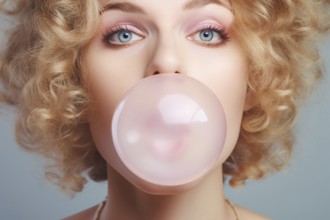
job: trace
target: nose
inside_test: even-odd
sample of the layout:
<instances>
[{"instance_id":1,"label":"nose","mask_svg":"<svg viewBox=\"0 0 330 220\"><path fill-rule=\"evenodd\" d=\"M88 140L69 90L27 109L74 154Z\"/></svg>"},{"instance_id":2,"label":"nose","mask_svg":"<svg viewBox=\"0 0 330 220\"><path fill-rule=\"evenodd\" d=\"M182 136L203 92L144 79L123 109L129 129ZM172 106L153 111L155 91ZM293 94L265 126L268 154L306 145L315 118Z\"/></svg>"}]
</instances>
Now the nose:
<instances>
[{"instance_id":1,"label":"nose","mask_svg":"<svg viewBox=\"0 0 330 220\"><path fill-rule=\"evenodd\" d=\"M153 54L146 72L148 76L157 74L166 73L181 73L183 72L182 65L182 60L180 54L180 49L177 45L174 39L170 40L169 37L165 39L167 40L159 40L154 47Z\"/></svg>"}]
</instances>

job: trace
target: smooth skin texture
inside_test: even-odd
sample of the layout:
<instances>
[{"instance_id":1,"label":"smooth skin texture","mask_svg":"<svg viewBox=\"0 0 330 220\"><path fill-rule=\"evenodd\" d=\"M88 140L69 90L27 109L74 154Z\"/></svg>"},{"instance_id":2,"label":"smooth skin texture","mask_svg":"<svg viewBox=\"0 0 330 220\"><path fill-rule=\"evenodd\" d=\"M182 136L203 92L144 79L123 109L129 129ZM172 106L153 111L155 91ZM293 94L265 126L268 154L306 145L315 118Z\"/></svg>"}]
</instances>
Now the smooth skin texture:
<instances>
[{"instance_id":1,"label":"smooth skin texture","mask_svg":"<svg viewBox=\"0 0 330 220\"><path fill-rule=\"evenodd\" d=\"M97 148L108 164L108 174L109 190L106 204L100 216L100 220L198 220L202 219L213 220L228 220L235 219L234 213L225 201L223 189L223 181L222 165L234 148L238 138L243 111L248 106L246 102L247 72L246 58L239 43L231 33L231 28L234 17L228 1L200 0L171 0L167 1L159 0L115 0L100 2L104 8L97 34L85 50L85 63L87 70L84 74L86 85L93 101L92 113L89 120L92 134ZM186 74L202 82L212 90L222 103L227 121L227 135L223 151L214 169L202 178L190 184L178 187L164 187L151 184L136 177L123 165L115 151L112 143L108 139L108 125L111 121L112 114L117 104L127 90L140 80L151 75L164 73ZM256 220L265 218L245 209L237 207L240 220ZM80 219L92 219L96 208L94 207L65 219L69 220Z\"/></svg>"}]
</instances>

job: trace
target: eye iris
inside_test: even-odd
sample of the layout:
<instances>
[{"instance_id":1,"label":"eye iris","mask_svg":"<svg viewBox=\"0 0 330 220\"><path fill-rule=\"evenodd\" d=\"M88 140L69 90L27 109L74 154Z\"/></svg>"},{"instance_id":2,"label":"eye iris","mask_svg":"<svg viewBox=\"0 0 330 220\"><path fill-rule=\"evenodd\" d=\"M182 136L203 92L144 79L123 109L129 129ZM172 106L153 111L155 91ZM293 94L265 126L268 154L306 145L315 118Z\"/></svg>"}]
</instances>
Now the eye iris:
<instances>
[{"instance_id":1,"label":"eye iris","mask_svg":"<svg viewBox=\"0 0 330 220\"><path fill-rule=\"evenodd\" d=\"M129 33L131 32L124 30L126 31L121 31L118 36L118 37L121 43L122 41L122 43L129 42L132 38L132 33Z\"/></svg>"},{"instance_id":2,"label":"eye iris","mask_svg":"<svg viewBox=\"0 0 330 220\"><path fill-rule=\"evenodd\" d=\"M208 30L204 30L206 31L202 31L201 30L200 35L201 40L206 41L210 41L212 40L214 35L212 31Z\"/></svg>"}]
</instances>

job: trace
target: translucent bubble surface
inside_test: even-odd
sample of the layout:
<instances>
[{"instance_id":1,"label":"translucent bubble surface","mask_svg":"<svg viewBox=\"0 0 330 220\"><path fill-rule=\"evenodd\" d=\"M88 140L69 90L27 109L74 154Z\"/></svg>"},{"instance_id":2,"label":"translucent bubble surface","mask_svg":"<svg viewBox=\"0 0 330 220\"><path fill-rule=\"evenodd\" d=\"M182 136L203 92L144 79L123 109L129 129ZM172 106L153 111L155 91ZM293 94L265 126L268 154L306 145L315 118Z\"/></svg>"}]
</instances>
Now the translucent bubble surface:
<instances>
[{"instance_id":1,"label":"translucent bubble surface","mask_svg":"<svg viewBox=\"0 0 330 220\"><path fill-rule=\"evenodd\" d=\"M226 138L226 121L224 111L218 98L205 85L194 79L180 74L158 74L144 79L130 89L118 105L113 116L112 125L112 135L115 148L121 160L130 171L143 180L154 184L166 186L178 186L194 181L206 174L213 168L221 153Z\"/></svg>"}]
</instances>

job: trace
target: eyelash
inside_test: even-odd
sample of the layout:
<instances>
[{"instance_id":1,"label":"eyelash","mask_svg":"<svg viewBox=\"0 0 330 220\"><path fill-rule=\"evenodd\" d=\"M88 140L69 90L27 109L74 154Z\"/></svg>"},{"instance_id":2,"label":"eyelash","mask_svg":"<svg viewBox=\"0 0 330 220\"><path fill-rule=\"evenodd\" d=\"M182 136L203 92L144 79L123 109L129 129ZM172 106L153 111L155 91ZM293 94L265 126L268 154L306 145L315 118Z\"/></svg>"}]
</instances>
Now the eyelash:
<instances>
[{"instance_id":1,"label":"eyelash","mask_svg":"<svg viewBox=\"0 0 330 220\"><path fill-rule=\"evenodd\" d=\"M132 27L128 25L117 25L109 30L104 34L103 35L103 41L107 46L115 48L123 47L131 45L132 43L123 44L117 43L119 44L111 43L110 41L111 37L112 37L116 34L121 32L122 31L127 31L132 33L142 38L144 37L140 34L136 33L137 31Z\"/></svg>"},{"instance_id":2,"label":"eyelash","mask_svg":"<svg viewBox=\"0 0 330 220\"><path fill-rule=\"evenodd\" d=\"M197 28L197 31L187 37L189 38L189 36L192 36L202 31L213 31L220 35L221 41L218 43L214 43L202 42L198 42L204 46L211 47L215 47L224 44L228 41L230 40L229 34L227 33L226 29L220 26L218 26L206 24L207 25L203 25Z\"/></svg>"}]
</instances>

